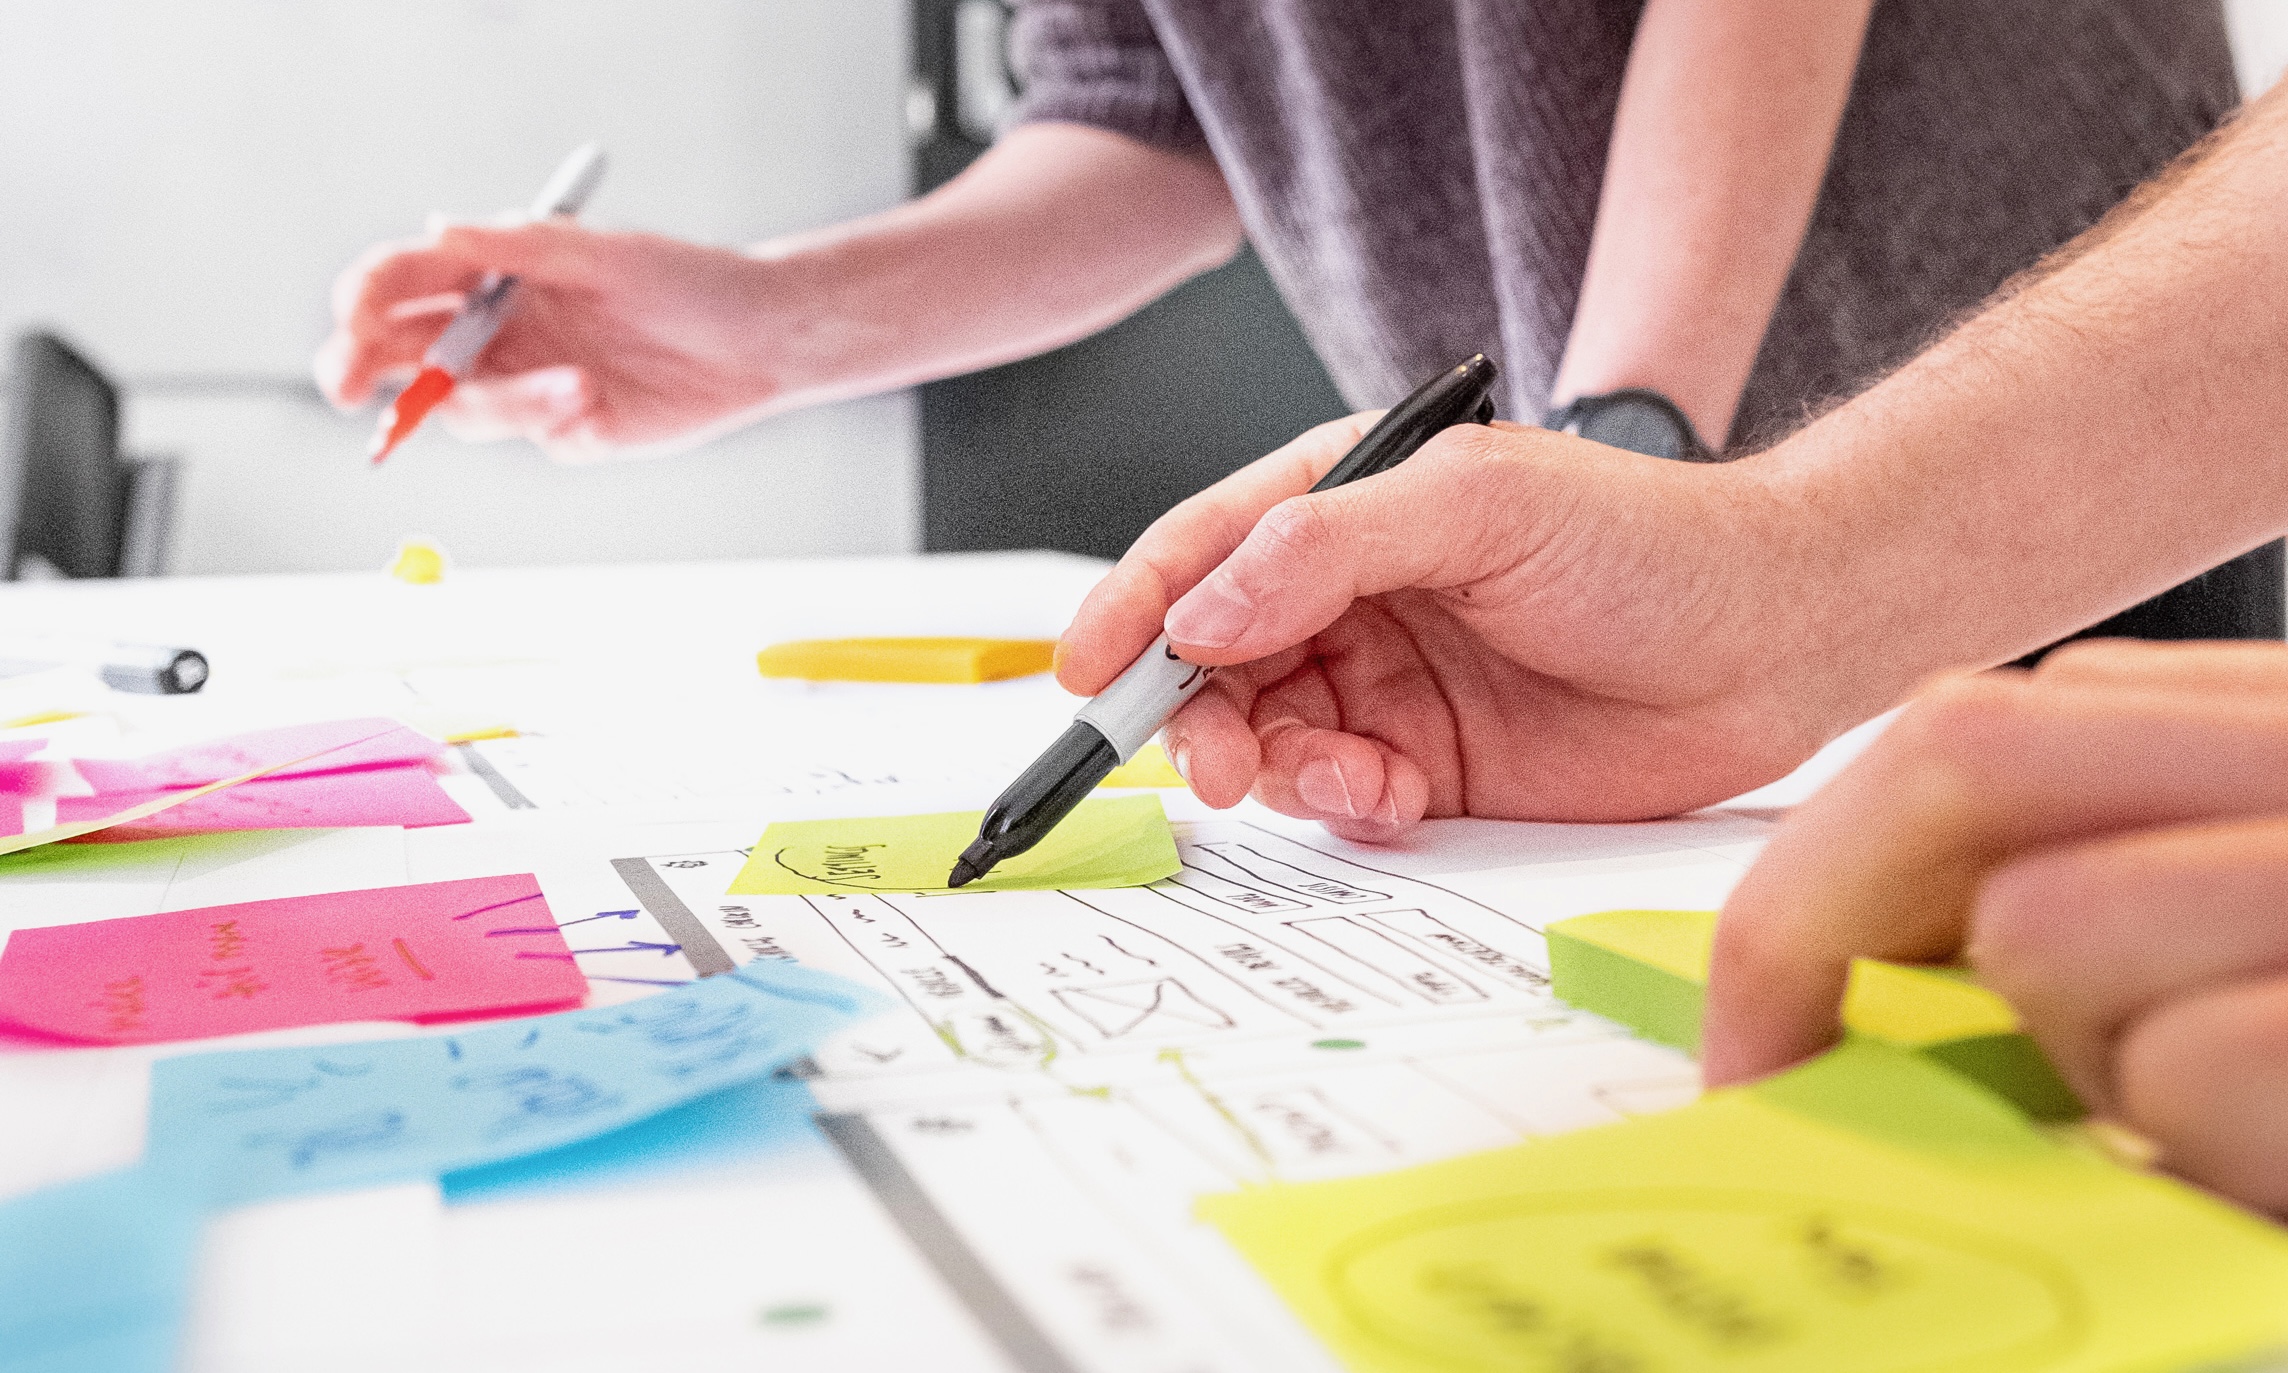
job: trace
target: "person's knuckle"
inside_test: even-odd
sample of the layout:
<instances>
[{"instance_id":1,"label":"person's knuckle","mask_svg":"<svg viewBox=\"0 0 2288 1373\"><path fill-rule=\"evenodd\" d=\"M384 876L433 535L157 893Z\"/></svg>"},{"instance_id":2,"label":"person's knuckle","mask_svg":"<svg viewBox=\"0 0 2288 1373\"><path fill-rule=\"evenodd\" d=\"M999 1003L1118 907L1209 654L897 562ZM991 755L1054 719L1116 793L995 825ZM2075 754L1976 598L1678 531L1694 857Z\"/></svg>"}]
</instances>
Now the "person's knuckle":
<instances>
[{"instance_id":1,"label":"person's knuckle","mask_svg":"<svg viewBox=\"0 0 2288 1373\"><path fill-rule=\"evenodd\" d=\"M1250 541L1256 544L1259 555L1273 562L1305 561L1315 558L1329 548L1331 541L1328 513L1323 502L1302 496L1287 499L1272 507L1258 522Z\"/></svg>"},{"instance_id":2,"label":"person's knuckle","mask_svg":"<svg viewBox=\"0 0 2288 1373\"><path fill-rule=\"evenodd\" d=\"M2004 679L1975 675L1949 678L1927 688L1909 707L1887 738L1894 741L1894 748L1913 756L1974 768L2013 748L2033 719L2034 707L2018 684Z\"/></svg>"}]
</instances>

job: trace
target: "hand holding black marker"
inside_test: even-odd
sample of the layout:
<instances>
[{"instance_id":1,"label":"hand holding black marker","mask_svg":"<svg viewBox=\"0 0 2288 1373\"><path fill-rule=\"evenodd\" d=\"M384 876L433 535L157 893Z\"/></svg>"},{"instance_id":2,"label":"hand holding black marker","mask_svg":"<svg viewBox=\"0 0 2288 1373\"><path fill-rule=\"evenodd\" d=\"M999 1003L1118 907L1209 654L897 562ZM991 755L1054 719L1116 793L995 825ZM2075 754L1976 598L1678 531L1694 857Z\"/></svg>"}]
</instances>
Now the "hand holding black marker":
<instances>
[{"instance_id":1,"label":"hand holding black marker","mask_svg":"<svg viewBox=\"0 0 2288 1373\"><path fill-rule=\"evenodd\" d=\"M1215 670L1181 660L1164 634L1103 691L1078 712L1072 725L996 799L985 815L978 837L960 856L947 882L956 889L983 876L1001 861L1032 849L1117 766L1131 758L1185 702L1200 690ZM1489 394L1498 369L1481 353L1433 378L1392 409L1310 490L1324 491L1386 471L1412 455L1438 433L1461 422L1487 423L1493 416Z\"/></svg>"}]
</instances>

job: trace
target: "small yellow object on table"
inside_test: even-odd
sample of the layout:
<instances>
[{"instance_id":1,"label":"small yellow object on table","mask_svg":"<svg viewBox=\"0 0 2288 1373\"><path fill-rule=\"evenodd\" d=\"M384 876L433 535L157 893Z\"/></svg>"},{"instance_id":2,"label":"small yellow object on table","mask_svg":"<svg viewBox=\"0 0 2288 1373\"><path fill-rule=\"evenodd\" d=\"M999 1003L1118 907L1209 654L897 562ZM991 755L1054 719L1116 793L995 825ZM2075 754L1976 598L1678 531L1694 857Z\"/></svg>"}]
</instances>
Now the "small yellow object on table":
<instances>
[{"instance_id":1,"label":"small yellow object on table","mask_svg":"<svg viewBox=\"0 0 2288 1373\"><path fill-rule=\"evenodd\" d=\"M1013 640L954 637L917 637L792 641L768 646L757 655L758 670L766 677L807 680L971 684L1033 675L1050 669L1055 647L1054 640Z\"/></svg>"},{"instance_id":2,"label":"small yellow object on table","mask_svg":"<svg viewBox=\"0 0 2288 1373\"><path fill-rule=\"evenodd\" d=\"M405 539L401 544L386 572L398 581L419 585L432 585L442 581L446 566L446 558L442 549L427 541L419 539Z\"/></svg>"}]
</instances>

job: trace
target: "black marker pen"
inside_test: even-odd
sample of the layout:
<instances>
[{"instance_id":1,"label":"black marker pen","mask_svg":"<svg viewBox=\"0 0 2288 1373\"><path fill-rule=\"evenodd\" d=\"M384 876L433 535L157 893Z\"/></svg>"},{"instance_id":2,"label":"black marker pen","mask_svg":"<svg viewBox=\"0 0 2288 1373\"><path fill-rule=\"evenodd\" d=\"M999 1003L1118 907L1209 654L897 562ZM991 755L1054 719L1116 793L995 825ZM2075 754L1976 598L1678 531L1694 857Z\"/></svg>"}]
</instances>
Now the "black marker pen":
<instances>
[{"instance_id":1,"label":"black marker pen","mask_svg":"<svg viewBox=\"0 0 2288 1373\"><path fill-rule=\"evenodd\" d=\"M1078 712L1072 725L998 797L985 815L978 837L959 857L947 885L958 888L988 873L998 862L1033 848L1118 765L1132 757L1182 704L1198 692L1215 669L1182 661L1163 635L1118 677ZM1498 369L1481 353L1428 381L1389 412L1311 490L1324 491L1383 472L1412 455L1440 431L1463 422L1490 422L1494 410L1489 395Z\"/></svg>"}]
</instances>

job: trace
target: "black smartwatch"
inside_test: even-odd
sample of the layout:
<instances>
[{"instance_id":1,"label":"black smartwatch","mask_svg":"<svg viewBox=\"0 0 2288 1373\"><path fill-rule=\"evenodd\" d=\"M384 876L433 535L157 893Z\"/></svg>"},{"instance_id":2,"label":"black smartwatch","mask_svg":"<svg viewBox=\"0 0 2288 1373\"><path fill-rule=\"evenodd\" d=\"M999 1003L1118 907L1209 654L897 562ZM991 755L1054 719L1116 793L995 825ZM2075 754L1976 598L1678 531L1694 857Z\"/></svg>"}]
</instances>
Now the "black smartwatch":
<instances>
[{"instance_id":1,"label":"black smartwatch","mask_svg":"<svg viewBox=\"0 0 2288 1373\"><path fill-rule=\"evenodd\" d=\"M1664 395L1650 389L1634 388L1577 398L1545 415L1543 427L1645 455L1691 462L1721 462L1721 456L1703 443L1682 411Z\"/></svg>"}]
</instances>

